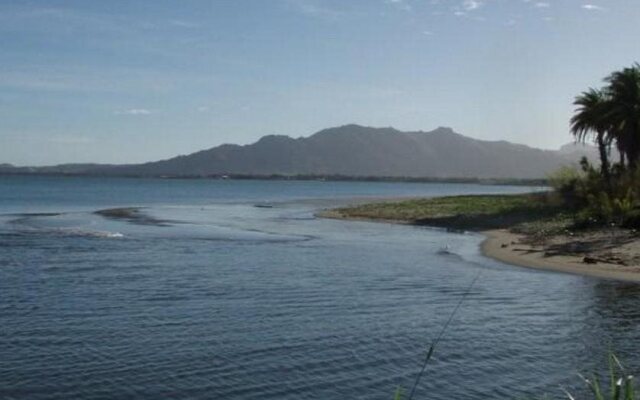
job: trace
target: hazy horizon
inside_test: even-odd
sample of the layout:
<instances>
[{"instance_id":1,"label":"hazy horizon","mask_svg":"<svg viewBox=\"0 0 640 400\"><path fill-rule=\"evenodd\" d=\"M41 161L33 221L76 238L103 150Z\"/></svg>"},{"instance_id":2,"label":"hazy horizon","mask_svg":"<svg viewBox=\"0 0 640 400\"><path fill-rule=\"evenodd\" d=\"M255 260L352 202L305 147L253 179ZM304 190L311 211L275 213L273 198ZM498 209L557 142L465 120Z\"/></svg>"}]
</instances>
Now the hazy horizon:
<instances>
[{"instance_id":1,"label":"hazy horizon","mask_svg":"<svg viewBox=\"0 0 640 400\"><path fill-rule=\"evenodd\" d=\"M600 86L602 78L612 71L632 64L640 53L639 33L640 3L630 0L567 0L560 2L528 0L388 0L360 1L280 0L271 2L156 1L148 2L51 1L46 4L28 1L0 2L1 53L0 162L18 165L42 165L89 162L132 163L163 159L228 143L249 144L268 134L308 136L324 128L353 123L377 127L391 126L402 131L427 131L446 125L463 135L484 140L504 140L552 150L571 141L568 129L573 97L590 86Z\"/></svg>"}]
</instances>

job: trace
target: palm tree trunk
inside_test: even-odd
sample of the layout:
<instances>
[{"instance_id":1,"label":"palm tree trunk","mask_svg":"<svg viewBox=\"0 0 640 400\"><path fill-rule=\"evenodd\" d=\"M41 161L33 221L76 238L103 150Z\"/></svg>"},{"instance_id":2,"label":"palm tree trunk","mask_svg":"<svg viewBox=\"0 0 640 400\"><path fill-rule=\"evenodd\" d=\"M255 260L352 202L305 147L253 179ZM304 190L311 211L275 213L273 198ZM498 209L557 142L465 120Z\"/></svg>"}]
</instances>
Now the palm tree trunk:
<instances>
[{"instance_id":1,"label":"palm tree trunk","mask_svg":"<svg viewBox=\"0 0 640 400\"><path fill-rule=\"evenodd\" d=\"M599 153L601 165L600 164L601 173L604 179L606 188L608 193L612 192L611 191L611 184L610 167L607 152L607 146L604 139L604 133L599 132L597 136L597 142Z\"/></svg>"}]
</instances>

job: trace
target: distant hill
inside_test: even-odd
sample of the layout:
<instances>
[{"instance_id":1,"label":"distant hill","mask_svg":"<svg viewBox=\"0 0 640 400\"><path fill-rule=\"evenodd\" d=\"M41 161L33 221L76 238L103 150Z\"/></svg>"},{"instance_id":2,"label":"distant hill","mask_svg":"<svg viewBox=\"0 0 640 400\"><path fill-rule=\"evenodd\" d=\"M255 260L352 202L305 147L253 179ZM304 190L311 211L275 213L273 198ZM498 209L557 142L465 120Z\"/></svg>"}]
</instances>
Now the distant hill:
<instances>
[{"instance_id":1,"label":"distant hill","mask_svg":"<svg viewBox=\"0 0 640 400\"><path fill-rule=\"evenodd\" d=\"M356 125L347 125L320 131L309 137L293 138L286 136L272 135L263 137L255 143L243 146L228 144L190 154L160 161L134 165L108 166L74 164L52 167L30 168L29 172L68 173L133 176L169 176L173 177L194 176L245 175L259 176L278 175L290 176L301 175L329 176L336 175L359 177L405 177L507 179L531 179L542 178L560 166L575 163L584 155L597 161L597 152L590 146L568 145L557 151L537 149L504 141L487 141L470 138L443 127L427 132L404 132L391 128L375 128ZM26 172L25 168L8 167L9 170L18 170Z\"/></svg>"}]
</instances>

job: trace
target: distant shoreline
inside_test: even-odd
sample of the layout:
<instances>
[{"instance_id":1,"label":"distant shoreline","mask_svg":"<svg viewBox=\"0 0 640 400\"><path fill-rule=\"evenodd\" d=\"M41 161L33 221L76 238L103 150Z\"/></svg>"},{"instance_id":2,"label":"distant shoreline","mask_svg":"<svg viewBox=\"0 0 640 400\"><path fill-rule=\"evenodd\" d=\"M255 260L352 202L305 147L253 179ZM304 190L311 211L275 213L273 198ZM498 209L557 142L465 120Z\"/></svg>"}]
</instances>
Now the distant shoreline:
<instances>
[{"instance_id":1,"label":"distant shoreline","mask_svg":"<svg viewBox=\"0 0 640 400\"><path fill-rule=\"evenodd\" d=\"M481 246L481 252L485 256L511 265L548 271L575 274L600 278L631 282L640 282L640 238L633 233L622 230L595 230L575 233L535 234L531 232L515 232L511 229L523 221L522 215L505 212L501 214L482 217L471 215L436 216L423 219L416 219L410 208L419 202L437 201L441 199L471 198L475 196L455 196L445 198L405 200L399 199L320 211L316 215L322 218L438 227L458 231L474 231L482 234L486 237ZM492 195L475 197L490 200Z\"/></svg>"},{"instance_id":2,"label":"distant shoreline","mask_svg":"<svg viewBox=\"0 0 640 400\"><path fill-rule=\"evenodd\" d=\"M280 175L276 174L268 175L235 174L223 175L145 175L82 173L44 172L30 172L18 171L14 172L0 171L0 176L27 176L50 177L72 177L150 179L185 180L247 180L280 181L319 181L342 182L391 182L414 183L449 183L495 185L522 186L545 186L549 183L545 179L469 178L443 177L408 177L329 175Z\"/></svg>"}]
</instances>

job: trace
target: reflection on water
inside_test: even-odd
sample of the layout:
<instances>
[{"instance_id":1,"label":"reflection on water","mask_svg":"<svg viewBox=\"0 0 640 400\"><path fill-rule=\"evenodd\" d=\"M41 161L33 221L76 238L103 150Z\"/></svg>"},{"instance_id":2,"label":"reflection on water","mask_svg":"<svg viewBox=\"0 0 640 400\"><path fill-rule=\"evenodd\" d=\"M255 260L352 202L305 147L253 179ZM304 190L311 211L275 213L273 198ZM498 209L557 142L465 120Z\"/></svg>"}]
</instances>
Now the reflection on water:
<instances>
[{"instance_id":1,"label":"reflection on water","mask_svg":"<svg viewBox=\"0 0 640 400\"><path fill-rule=\"evenodd\" d=\"M593 287L594 310L604 319L609 320L618 320L616 325L621 329L625 329L631 327L638 327L640 324L640 309L637 302L640 297L640 285L629 283L603 280L598 282Z\"/></svg>"},{"instance_id":2,"label":"reflection on water","mask_svg":"<svg viewBox=\"0 0 640 400\"><path fill-rule=\"evenodd\" d=\"M0 398L61 399L141 398L316 399L346 398L389 399L398 385L411 385L427 348L479 270L483 274L460 309L438 349L417 394L417 398L472 399L537 397L546 392L560 399L559 384L581 393L576 373L598 368L610 348L638 372L637 342L640 337L640 286L522 269L487 260L477 252L481 236L417 227L314 219L315 208L336 205L335 197L464 193L520 189L464 185L285 183L188 181L162 182L150 180L36 180L1 182L0 194ZM94 214L96 210L144 206L144 217L165 222L160 226ZM117 201L103 197L110 192L120 193ZM52 195L42 194L43 184Z\"/></svg>"},{"instance_id":3,"label":"reflection on water","mask_svg":"<svg viewBox=\"0 0 640 400\"><path fill-rule=\"evenodd\" d=\"M612 346L612 351L616 351L612 344L623 338L631 339L640 332L640 308L638 304L640 300L640 285L631 283L608 281L598 281L592 287L592 302L588 314L587 325L585 330L595 335L594 339Z\"/></svg>"}]
</instances>

